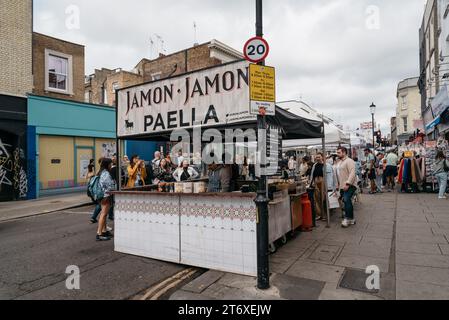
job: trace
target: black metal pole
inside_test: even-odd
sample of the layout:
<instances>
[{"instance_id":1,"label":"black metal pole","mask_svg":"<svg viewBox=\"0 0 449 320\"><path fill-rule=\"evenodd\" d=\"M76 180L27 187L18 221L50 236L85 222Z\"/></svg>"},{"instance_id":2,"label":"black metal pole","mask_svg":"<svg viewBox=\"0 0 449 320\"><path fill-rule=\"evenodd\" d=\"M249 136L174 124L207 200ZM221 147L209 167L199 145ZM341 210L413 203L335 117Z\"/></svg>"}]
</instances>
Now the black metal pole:
<instances>
[{"instance_id":1,"label":"black metal pole","mask_svg":"<svg viewBox=\"0 0 449 320\"><path fill-rule=\"evenodd\" d=\"M372 114L372 128L373 144L373 150L375 150L375 133L374 124L375 126L374 119L374 114Z\"/></svg>"},{"instance_id":2,"label":"black metal pole","mask_svg":"<svg viewBox=\"0 0 449 320\"><path fill-rule=\"evenodd\" d=\"M261 166L262 172L259 179L257 195L255 200L258 210L257 237L257 267L258 271L257 288L264 290L270 288L269 279L269 267L268 244L269 241L268 236L268 206L266 178L264 170L266 164L262 162ZM256 0L256 36L263 37L263 19L262 0ZM257 120L258 132L266 132L266 117L258 114ZM266 146L264 146L258 151L262 154L266 152ZM259 63L259 65L265 65L265 61ZM263 155L262 159L266 159Z\"/></svg>"}]
</instances>

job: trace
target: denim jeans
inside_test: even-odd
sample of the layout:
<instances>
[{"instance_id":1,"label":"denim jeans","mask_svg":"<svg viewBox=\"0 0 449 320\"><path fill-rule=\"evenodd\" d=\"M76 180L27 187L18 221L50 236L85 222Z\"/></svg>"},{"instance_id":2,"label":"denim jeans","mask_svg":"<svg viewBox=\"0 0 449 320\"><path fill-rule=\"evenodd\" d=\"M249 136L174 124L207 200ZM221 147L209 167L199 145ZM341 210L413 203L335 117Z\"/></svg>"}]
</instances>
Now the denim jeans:
<instances>
[{"instance_id":1,"label":"denim jeans","mask_svg":"<svg viewBox=\"0 0 449 320\"><path fill-rule=\"evenodd\" d=\"M91 219L95 220L99 220L97 219L101 211L101 205L98 203L97 203L93 213L91 217Z\"/></svg>"},{"instance_id":2,"label":"denim jeans","mask_svg":"<svg viewBox=\"0 0 449 320\"><path fill-rule=\"evenodd\" d=\"M444 172L435 175L437 179L439 186L439 197L443 197L446 191L448 178L448 173Z\"/></svg>"},{"instance_id":3,"label":"denim jeans","mask_svg":"<svg viewBox=\"0 0 449 320\"><path fill-rule=\"evenodd\" d=\"M341 190L342 198L343 196L344 208L345 218L351 220L355 219L354 218L354 211L352 201L352 197L354 196L356 189L357 191L356 187L352 186L348 189L348 191Z\"/></svg>"}]
</instances>

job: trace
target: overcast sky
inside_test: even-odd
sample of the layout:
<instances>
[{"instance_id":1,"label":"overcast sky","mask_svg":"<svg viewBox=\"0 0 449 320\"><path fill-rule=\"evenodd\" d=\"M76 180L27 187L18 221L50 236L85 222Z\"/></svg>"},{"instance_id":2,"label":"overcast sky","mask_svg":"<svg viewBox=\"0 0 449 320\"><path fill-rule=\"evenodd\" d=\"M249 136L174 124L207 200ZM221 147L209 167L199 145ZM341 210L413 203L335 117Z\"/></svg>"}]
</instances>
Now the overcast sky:
<instances>
[{"instance_id":1,"label":"overcast sky","mask_svg":"<svg viewBox=\"0 0 449 320\"><path fill-rule=\"evenodd\" d=\"M356 129L362 121L370 121L369 105L374 101L378 107L376 118L381 124L385 133L389 127L389 120L395 113L397 83L402 79L419 75L419 56L418 33L426 0L264 0L264 33L271 46L271 52L267 64L277 67L277 97L279 101L301 98L338 122ZM161 37L167 54L192 46L195 40L193 22L197 23L197 40L200 44L215 38L241 51L246 40L255 34L255 0L133 0L121 1L99 0L34 0L34 31L86 45L86 74L92 73L95 68L121 68L131 70L142 57L152 58L160 49L155 33ZM79 27L71 14L79 10ZM156 43L151 51L150 36Z\"/></svg>"}]
</instances>

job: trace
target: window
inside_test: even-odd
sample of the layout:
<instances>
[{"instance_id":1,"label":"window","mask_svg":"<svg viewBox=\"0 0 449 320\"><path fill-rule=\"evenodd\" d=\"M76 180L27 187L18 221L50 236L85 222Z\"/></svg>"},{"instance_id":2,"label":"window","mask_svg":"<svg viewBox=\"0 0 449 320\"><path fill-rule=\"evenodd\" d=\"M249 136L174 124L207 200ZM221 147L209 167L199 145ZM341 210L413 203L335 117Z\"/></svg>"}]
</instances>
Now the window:
<instances>
[{"instance_id":1,"label":"window","mask_svg":"<svg viewBox=\"0 0 449 320\"><path fill-rule=\"evenodd\" d=\"M401 96L400 98L400 102L402 110L406 110L407 108L407 96Z\"/></svg>"},{"instance_id":2,"label":"window","mask_svg":"<svg viewBox=\"0 0 449 320\"><path fill-rule=\"evenodd\" d=\"M59 93L68 94L72 94L73 90L72 83L72 58L71 56L46 49L45 52L45 90Z\"/></svg>"},{"instance_id":3,"label":"window","mask_svg":"<svg viewBox=\"0 0 449 320\"><path fill-rule=\"evenodd\" d=\"M160 80L161 78L162 73L160 72L156 73L155 73L151 75L152 79L152 81Z\"/></svg>"},{"instance_id":4,"label":"window","mask_svg":"<svg viewBox=\"0 0 449 320\"><path fill-rule=\"evenodd\" d=\"M406 117L401 118L403 119L404 132L407 132L408 130L408 118Z\"/></svg>"},{"instance_id":5,"label":"window","mask_svg":"<svg viewBox=\"0 0 449 320\"><path fill-rule=\"evenodd\" d=\"M92 103L92 91L90 90L88 91L86 91L85 94L85 102L88 103Z\"/></svg>"},{"instance_id":6,"label":"window","mask_svg":"<svg viewBox=\"0 0 449 320\"><path fill-rule=\"evenodd\" d=\"M114 82L112 85L114 95L118 89L120 89L118 82Z\"/></svg>"},{"instance_id":7,"label":"window","mask_svg":"<svg viewBox=\"0 0 449 320\"><path fill-rule=\"evenodd\" d=\"M107 89L106 87L103 87L103 104L108 104L108 100Z\"/></svg>"}]
</instances>

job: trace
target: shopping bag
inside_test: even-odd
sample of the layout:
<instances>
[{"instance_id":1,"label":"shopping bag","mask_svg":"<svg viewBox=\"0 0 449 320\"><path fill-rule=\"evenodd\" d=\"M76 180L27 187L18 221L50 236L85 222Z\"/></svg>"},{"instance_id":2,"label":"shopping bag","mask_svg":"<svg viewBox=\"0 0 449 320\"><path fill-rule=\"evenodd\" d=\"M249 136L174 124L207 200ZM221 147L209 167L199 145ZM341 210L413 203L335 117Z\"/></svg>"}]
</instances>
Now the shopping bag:
<instances>
[{"instance_id":1,"label":"shopping bag","mask_svg":"<svg viewBox=\"0 0 449 320\"><path fill-rule=\"evenodd\" d=\"M339 197L337 193L335 192L328 192L329 204L329 209L335 209L340 208L339 199Z\"/></svg>"}]
</instances>

